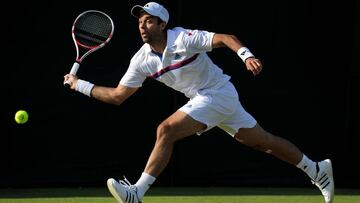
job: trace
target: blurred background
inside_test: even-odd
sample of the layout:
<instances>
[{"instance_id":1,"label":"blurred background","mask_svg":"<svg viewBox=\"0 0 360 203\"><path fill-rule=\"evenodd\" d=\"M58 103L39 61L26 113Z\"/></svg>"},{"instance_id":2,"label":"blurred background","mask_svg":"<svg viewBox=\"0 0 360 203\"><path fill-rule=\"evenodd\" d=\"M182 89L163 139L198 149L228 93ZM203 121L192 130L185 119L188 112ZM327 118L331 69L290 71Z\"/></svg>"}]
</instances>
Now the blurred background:
<instances>
[{"instance_id":1,"label":"blurred background","mask_svg":"<svg viewBox=\"0 0 360 203\"><path fill-rule=\"evenodd\" d=\"M142 172L155 141L156 126L188 100L184 96L156 81L148 79L137 93L120 106L105 104L63 87L63 76L69 72L75 58L75 49L71 36L71 26L76 16L84 10L93 9L105 11L113 18L115 25L114 37L106 47L92 54L83 61L78 73L79 77L98 85L116 86L127 68L131 58L142 45L137 26L137 20L129 14L131 7L136 4L144 5L147 1L104 1L92 2L80 0L71 2L11 2L6 8L13 15L3 14L2 42L0 90L2 94L0 104L0 187L68 187L104 186L108 177L121 178L125 175L130 181L135 182ZM360 131L359 108L360 76L359 60L360 46L360 2L355 0L338 2L299 0L287 1L242 1L238 2L227 0L209 2L184 0L157 1L167 7L170 13L170 27L179 26L191 29L199 29L236 35L264 63L263 73L255 77L247 70L236 54L227 49L216 49L208 55L228 74L239 92L242 104L258 121L265 129L294 143L311 158L316 161L328 158L333 160L336 187L360 188L360 167L356 163L359 155L358 146ZM269 155L243 146L221 130L216 128L199 136L195 135L176 143L172 159L165 171L159 176L155 186L257 186L280 187L313 187L305 174L298 169ZM29 112L29 121L23 125L15 124L14 114L20 108Z\"/></svg>"}]
</instances>

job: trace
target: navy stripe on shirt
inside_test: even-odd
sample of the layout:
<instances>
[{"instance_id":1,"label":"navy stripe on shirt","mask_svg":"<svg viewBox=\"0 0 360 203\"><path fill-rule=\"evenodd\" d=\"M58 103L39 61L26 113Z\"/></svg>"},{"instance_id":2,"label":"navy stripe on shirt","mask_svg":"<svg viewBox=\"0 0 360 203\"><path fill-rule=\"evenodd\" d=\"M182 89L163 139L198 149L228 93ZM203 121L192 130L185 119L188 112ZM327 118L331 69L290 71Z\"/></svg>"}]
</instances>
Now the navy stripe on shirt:
<instances>
[{"instance_id":1,"label":"navy stripe on shirt","mask_svg":"<svg viewBox=\"0 0 360 203\"><path fill-rule=\"evenodd\" d=\"M191 57L183 61L173 64L170 65L164 68L149 76L151 78L155 79L164 74L168 72L182 67L190 63L195 60L198 56L200 54L196 54Z\"/></svg>"}]
</instances>

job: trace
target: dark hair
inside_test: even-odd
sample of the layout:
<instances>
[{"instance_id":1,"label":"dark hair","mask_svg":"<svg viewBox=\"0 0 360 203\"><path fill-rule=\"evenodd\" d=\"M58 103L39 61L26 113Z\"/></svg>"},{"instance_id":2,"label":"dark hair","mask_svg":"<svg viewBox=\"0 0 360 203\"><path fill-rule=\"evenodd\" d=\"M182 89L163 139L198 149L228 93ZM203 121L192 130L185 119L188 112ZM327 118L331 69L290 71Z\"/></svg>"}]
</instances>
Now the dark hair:
<instances>
[{"instance_id":1,"label":"dark hair","mask_svg":"<svg viewBox=\"0 0 360 203\"><path fill-rule=\"evenodd\" d=\"M166 25L164 31L166 31L167 26L168 28L168 23L167 23L161 19L160 17L156 16L152 16L152 17L157 19L157 24L159 25L164 22L165 23L166 23ZM138 17L139 16L143 13L147 13L146 12L145 10L140 10L139 13Z\"/></svg>"},{"instance_id":2,"label":"dark hair","mask_svg":"<svg viewBox=\"0 0 360 203\"><path fill-rule=\"evenodd\" d=\"M161 18L157 16L155 16L151 15L155 18L157 18L158 22L158 25L163 22L166 23L165 21L161 20ZM146 13L146 11L142 9L142 10L139 11L139 13L138 18L142 13Z\"/></svg>"}]
</instances>

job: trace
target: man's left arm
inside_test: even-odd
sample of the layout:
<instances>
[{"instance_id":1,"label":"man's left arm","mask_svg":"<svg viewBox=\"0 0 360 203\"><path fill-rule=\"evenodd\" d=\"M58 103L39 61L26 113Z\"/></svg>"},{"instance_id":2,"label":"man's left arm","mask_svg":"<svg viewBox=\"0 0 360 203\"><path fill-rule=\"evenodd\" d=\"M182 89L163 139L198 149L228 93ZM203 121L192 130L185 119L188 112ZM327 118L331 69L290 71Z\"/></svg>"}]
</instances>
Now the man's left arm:
<instances>
[{"instance_id":1,"label":"man's left arm","mask_svg":"<svg viewBox=\"0 0 360 203\"><path fill-rule=\"evenodd\" d=\"M254 56L247 47L245 47L243 43L234 35L224 34L219 34L215 33L213 37L212 44L212 48L228 47L230 49L236 53L242 59L246 66L247 70L252 71L253 75L257 75L261 72L262 68L262 64L261 61Z\"/></svg>"}]
</instances>

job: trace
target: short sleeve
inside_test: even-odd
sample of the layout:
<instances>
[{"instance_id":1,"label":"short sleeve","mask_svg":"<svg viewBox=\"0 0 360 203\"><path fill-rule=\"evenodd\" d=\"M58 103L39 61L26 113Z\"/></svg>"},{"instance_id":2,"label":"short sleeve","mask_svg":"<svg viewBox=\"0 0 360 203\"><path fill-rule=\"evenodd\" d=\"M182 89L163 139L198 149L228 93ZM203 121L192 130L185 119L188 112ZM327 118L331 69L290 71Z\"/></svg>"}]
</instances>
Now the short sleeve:
<instances>
[{"instance_id":1,"label":"short sleeve","mask_svg":"<svg viewBox=\"0 0 360 203\"><path fill-rule=\"evenodd\" d=\"M126 72L120 81L120 84L125 86L130 87L136 88L137 87L141 87L143 83L147 76L141 71L141 66L140 68L139 64L132 60L130 63L128 70Z\"/></svg>"},{"instance_id":2,"label":"short sleeve","mask_svg":"<svg viewBox=\"0 0 360 203\"><path fill-rule=\"evenodd\" d=\"M215 34L216 33L206 31L196 30L187 30L183 37L184 41L183 42L188 51L195 52L193 53L203 52L207 52L212 50L212 41Z\"/></svg>"}]
</instances>

